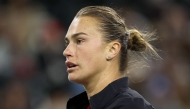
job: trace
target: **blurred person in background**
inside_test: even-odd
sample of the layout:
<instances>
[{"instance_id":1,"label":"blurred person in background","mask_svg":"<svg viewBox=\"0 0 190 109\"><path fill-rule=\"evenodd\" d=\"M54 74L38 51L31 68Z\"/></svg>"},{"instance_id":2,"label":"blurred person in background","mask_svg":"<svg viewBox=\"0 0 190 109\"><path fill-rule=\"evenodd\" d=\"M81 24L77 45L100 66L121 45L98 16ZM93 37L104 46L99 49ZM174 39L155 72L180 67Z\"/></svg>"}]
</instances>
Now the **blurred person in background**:
<instances>
[{"instance_id":1,"label":"blurred person in background","mask_svg":"<svg viewBox=\"0 0 190 109\"><path fill-rule=\"evenodd\" d=\"M31 0L6 0L6 3L0 7L0 77L4 79L10 79L14 78L26 83L26 87L30 89L29 91L30 95L29 102L30 107L34 109L42 102L42 100L48 96L44 91L49 87L55 86L61 84L64 88L65 78L64 73L61 73L66 69L60 65L64 65L64 59L61 54L64 46L61 42L62 33L64 34L63 28L57 20L51 17L46 11L43 5L37 3ZM61 56L57 56L58 53ZM55 57L57 58L50 58Z\"/></svg>"},{"instance_id":2,"label":"blurred person in background","mask_svg":"<svg viewBox=\"0 0 190 109\"><path fill-rule=\"evenodd\" d=\"M0 34L10 41L11 43L12 49L13 47L12 51L14 54L18 54L24 52L30 52L32 56L34 52L35 53L36 53L38 49L37 49L39 41L39 37L41 33L42 27L47 20L47 15L42 6L36 4L32 4L31 0L7 0L7 1L6 5L2 6L0 12L0 29L1 33Z\"/></svg>"},{"instance_id":3,"label":"blurred person in background","mask_svg":"<svg viewBox=\"0 0 190 109\"><path fill-rule=\"evenodd\" d=\"M160 34L161 37L162 35L163 42L162 40L161 46L164 51L166 51L168 56L165 59L163 65L163 71L166 76L170 79L172 88L172 100L169 100L174 102L173 105L176 104L181 108L184 109L189 109L190 105L190 76L189 71L190 73L190 57L189 59L190 51L190 23L189 16L187 8L186 8L181 5L174 3L169 3L171 4L166 4L162 7L162 11L163 11L161 19L157 24L158 29Z\"/></svg>"},{"instance_id":4,"label":"blurred person in background","mask_svg":"<svg viewBox=\"0 0 190 109\"><path fill-rule=\"evenodd\" d=\"M68 97L68 94L65 93L65 91L63 91L63 89L56 87L58 88L53 88L49 90L49 96L44 100L43 101L39 106L37 109L66 109L66 105Z\"/></svg>"},{"instance_id":5,"label":"blurred person in background","mask_svg":"<svg viewBox=\"0 0 190 109\"><path fill-rule=\"evenodd\" d=\"M145 38L147 34L143 34L138 31L134 29L130 30L126 27L124 20L118 15L116 11L108 7L102 6L89 6L82 9L77 13L70 26L66 35L65 39L67 46L63 53L66 58L66 62L69 81L75 82L83 85L86 91L70 99L67 104L67 109L106 109L104 108L110 109L115 108L120 109L124 109L128 108L133 109L153 109L153 106L144 99L140 94L133 90L128 87L128 77L125 76L133 77L132 75L140 76L137 74L130 74L127 66L131 68L130 64L135 64L127 62L130 60L130 55L134 58L140 58L132 56L137 52L144 53L146 51L150 51L155 55L153 56L159 57L155 50L152 47ZM134 69L138 69L137 65ZM131 55L128 53L132 53Z\"/></svg>"},{"instance_id":6,"label":"blurred person in background","mask_svg":"<svg viewBox=\"0 0 190 109\"><path fill-rule=\"evenodd\" d=\"M29 91L26 85L17 80L11 80L11 81L7 83L1 94L2 94L0 100L0 109L30 109L29 100L30 99L29 96Z\"/></svg>"}]
</instances>

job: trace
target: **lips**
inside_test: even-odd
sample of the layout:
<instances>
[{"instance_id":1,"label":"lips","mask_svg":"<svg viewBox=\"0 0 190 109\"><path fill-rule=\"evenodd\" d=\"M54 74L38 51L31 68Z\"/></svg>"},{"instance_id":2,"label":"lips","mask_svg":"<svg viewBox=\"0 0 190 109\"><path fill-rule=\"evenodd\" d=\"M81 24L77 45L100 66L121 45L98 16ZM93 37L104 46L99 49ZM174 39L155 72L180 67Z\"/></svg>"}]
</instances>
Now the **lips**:
<instances>
[{"instance_id":1,"label":"lips","mask_svg":"<svg viewBox=\"0 0 190 109\"><path fill-rule=\"evenodd\" d=\"M76 69L78 65L72 62L68 61L65 62L65 63L67 67L67 72L71 72L75 70Z\"/></svg>"}]
</instances>

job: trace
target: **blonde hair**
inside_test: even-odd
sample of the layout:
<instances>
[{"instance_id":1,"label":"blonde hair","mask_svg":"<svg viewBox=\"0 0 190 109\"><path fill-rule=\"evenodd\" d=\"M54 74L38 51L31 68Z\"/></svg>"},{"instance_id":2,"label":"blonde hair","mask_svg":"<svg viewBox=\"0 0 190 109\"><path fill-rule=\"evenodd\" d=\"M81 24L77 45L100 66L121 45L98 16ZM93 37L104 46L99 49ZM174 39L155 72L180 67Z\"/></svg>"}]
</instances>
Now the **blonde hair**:
<instances>
[{"instance_id":1,"label":"blonde hair","mask_svg":"<svg viewBox=\"0 0 190 109\"><path fill-rule=\"evenodd\" d=\"M75 17L89 16L97 19L98 21L99 19L99 29L103 34L104 35L103 39L107 42L118 40L118 43L119 41L121 45L120 58L120 64L119 68L120 72L125 72L127 67L130 62L128 62L128 59L130 55L129 53L130 51L137 52L142 52L149 51L149 53L153 56L159 57L159 56L156 51L149 43L150 39L149 41L145 38L146 36L150 37L153 36L153 34L150 35L152 36L148 36L151 34L143 34L139 31L135 29L133 29L129 30L126 26L125 22L119 15L116 11L109 7L103 6L89 6L82 8L77 14Z\"/></svg>"}]
</instances>

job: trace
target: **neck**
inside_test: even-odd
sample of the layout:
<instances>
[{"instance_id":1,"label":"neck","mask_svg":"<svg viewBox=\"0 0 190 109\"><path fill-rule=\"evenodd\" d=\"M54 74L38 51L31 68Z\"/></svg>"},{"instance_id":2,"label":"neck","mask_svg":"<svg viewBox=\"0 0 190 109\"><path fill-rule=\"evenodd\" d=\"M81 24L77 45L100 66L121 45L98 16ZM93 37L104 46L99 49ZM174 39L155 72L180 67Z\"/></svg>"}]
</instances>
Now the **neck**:
<instances>
[{"instance_id":1,"label":"neck","mask_svg":"<svg viewBox=\"0 0 190 109\"><path fill-rule=\"evenodd\" d=\"M112 73L110 72L106 74L104 74L97 80L96 81L98 82L92 82L84 85L85 88L88 96L88 99L90 99L90 97L98 93L104 89L107 85L116 80L122 77L121 73L117 72Z\"/></svg>"}]
</instances>

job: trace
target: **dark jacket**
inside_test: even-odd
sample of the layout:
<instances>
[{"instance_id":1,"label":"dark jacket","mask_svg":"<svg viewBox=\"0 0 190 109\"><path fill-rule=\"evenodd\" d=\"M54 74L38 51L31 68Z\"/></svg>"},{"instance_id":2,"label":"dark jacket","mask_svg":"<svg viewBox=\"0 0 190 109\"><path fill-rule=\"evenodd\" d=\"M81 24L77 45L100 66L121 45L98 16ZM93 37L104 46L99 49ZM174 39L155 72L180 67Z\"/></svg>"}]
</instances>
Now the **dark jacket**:
<instances>
[{"instance_id":1,"label":"dark jacket","mask_svg":"<svg viewBox=\"0 0 190 109\"><path fill-rule=\"evenodd\" d=\"M111 83L107 86L100 92L89 98L91 99L89 101L86 92L84 92L70 99L67 104L67 109L86 109L89 104L90 104L91 109L154 109L150 104L150 103L145 100L139 93L133 90L128 87L128 78L127 77L121 78Z\"/></svg>"}]
</instances>

